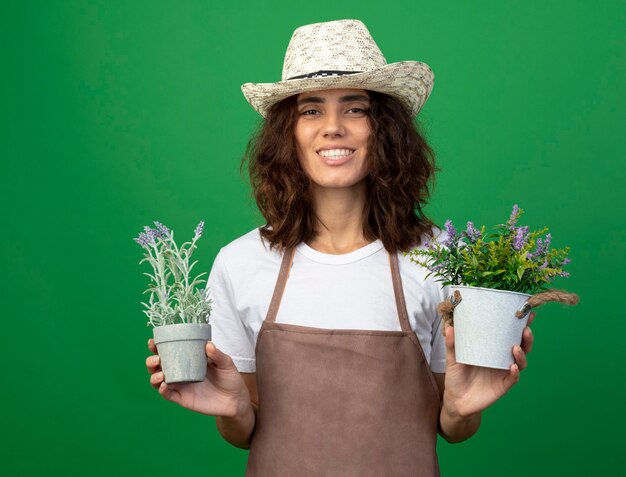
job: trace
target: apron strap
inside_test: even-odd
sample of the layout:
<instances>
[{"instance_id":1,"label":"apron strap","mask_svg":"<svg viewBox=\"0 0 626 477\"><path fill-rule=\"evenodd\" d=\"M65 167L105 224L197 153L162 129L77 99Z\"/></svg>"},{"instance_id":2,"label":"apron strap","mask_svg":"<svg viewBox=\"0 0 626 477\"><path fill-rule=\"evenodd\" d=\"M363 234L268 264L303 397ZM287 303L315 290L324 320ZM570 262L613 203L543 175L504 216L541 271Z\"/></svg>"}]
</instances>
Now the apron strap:
<instances>
[{"instance_id":1,"label":"apron strap","mask_svg":"<svg viewBox=\"0 0 626 477\"><path fill-rule=\"evenodd\" d=\"M275 322L277 314L285 288L295 253L295 248L285 249L279 273L265 321L270 322ZM401 330L405 332L411 332L399 268L397 253L390 254L389 259L391 268L392 280L396 304Z\"/></svg>"},{"instance_id":2,"label":"apron strap","mask_svg":"<svg viewBox=\"0 0 626 477\"><path fill-rule=\"evenodd\" d=\"M396 252L392 254L389 254L394 292L398 314L402 331L407 332L411 332L405 299L402 284L398 261L398 256Z\"/></svg>"},{"instance_id":3,"label":"apron strap","mask_svg":"<svg viewBox=\"0 0 626 477\"><path fill-rule=\"evenodd\" d=\"M295 248L285 250L282 261L278 277L270 304L265 320L268 322L275 322L276 317L280 304L292 264L295 251Z\"/></svg>"}]
</instances>

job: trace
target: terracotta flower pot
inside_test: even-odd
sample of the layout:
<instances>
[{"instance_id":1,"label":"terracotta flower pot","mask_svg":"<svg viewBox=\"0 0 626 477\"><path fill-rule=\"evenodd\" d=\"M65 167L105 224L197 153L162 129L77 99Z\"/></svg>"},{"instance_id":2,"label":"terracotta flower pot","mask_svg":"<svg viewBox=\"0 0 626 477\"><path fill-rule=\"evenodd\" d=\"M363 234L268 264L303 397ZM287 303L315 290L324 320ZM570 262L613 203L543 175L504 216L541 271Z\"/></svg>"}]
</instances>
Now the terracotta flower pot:
<instances>
[{"instance_id":1,"label":"terracotta flower pot","mask_svg":"<svg viewBox=\"0 0 626 477\"><path fill-rule=\"evenodd\" d=\"M197 382L202 381L206 378L207 358L205 348L206 344L211 338L211 324L191 323L156 326L153 331L154 340L159 354L165 382L169 384L176 383Z\"/></svg>"},{"instance_id":2,"label":"terracotta flower pot","mask_svg":"<svg viewBox=\"0 0 626 477\"><path fill-rule=\"evenodd\" d=\"M523 330L528 320L527 314L522 318L517 318L515 314L531 295L522 293L477 287L459 286L451 286L452 292L457 289L461 295L461 301L454 310L455 349L456 361L460 363L492 368L507 369L515 362L512 352L514 346L521 343Z\"/></svg>"}]
</instances>

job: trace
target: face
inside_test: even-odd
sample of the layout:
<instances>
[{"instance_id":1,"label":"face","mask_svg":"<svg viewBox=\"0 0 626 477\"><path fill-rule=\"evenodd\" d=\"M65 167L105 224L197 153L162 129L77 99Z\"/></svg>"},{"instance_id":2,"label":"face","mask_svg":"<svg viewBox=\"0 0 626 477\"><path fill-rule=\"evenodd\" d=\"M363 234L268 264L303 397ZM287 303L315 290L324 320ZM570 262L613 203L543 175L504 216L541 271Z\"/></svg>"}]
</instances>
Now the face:
<instances>
[{"instance_id":1,"label":"face","mask_svg":"<svg viewBox=\"0 0 626 477\"><path fill-rule=\"evenodd\" d=\"M295 128L295 134L298 158L304 171L310 179L314 187L323 188L345 188L362 186L368 174L367 159L367 144L370 133L368 114L370 103L367 91L359 89L332 89L334 90L313 91L300 94L297 99L297 118Z\"/></svg>"}]
</instances>

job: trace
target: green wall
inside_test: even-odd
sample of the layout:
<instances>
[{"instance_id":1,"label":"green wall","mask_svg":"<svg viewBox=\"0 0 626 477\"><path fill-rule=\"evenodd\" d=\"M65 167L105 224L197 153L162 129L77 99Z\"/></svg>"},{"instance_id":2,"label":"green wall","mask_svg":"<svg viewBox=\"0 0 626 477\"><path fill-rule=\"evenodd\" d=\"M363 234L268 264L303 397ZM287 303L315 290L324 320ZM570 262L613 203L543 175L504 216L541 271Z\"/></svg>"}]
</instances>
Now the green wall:
<instances>
[{"instance_id":1,"label":"green wall","mask_svg":"<svg viewBox=\"0 0 626 477\"><path fill-rule=\"evenodd\" d=\"M549 304L541 310L533 327L537 343L518 387L486 412L480 433L464 444L438 446L443 475L477 476L622 475L625 389L623 364L625 203L625 44L626 4L622 1L387 1L310 2L114 1L5 1L0 9L1 61L1 288L2 292L0 465L3 475L123 476L197 472L203 475L242 476L247 453L222 442L212 418L194 414L165 401L149 385L144 363L150 333L139 303L145 288L140 249L132 240L143 226L160 219L186 240L200 219L208 221L197 255L201 269L208 270L219 248L262 222L237 167L248 137L259 120L238 89L246 81L271 82L280 78L283 54L293 29L301 24L343 18L363 19L390 62L414 58L429 63L436 75L435 89L421 116L442 168L428 212L441 224L447 218L490 225L504 220L515 202L526 210L524 222L534 227L549 225L557 246L571 245L571 278L558 284L581 295L580 305L571 309Z\"/></svg>"}]
</instances>

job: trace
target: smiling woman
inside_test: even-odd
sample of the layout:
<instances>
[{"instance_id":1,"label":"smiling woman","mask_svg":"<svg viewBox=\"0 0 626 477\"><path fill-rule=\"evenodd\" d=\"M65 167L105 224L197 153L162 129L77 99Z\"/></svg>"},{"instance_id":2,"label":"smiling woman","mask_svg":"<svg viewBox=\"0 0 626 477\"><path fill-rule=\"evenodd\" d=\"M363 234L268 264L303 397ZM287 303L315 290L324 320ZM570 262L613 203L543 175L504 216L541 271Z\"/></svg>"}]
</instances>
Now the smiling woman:
<instances>
[{"instance_id":1,"label":"smiling woman","mask_svg":"<svg viewBox=\"0 0 626 477\"><path fill-rule=\"evenodd\" d=\"M386 94L360 89L330 89L306 92L284 99L271 107L257 136L251 140L244 160L248 166L257 204L267 221L260 232L270 245L279 249L293 247L302 242L311 244L331 226L334 218L340 216L359 217L353 226L363 229L363 240L356 240L361 244L380 238L387 250L407 250L420 242L420 237L432 230L433 223L421 212L429 197L429 185L435 169L433 153L402 101ZM318 241L320 247L333 253ZM332 210L325 214L327 204ZM334 249L334 253L347 251Z\"/></svg>"},{"instance_id":2,"label":"smiling woman","mask_svg":"<svg viewBox=\"0 0 626 477\"><path fill-rule=\"evenodd\" d=\"M311 182L312 193L319 198L324 197L319 188L342 188L365 189L364 179L368 175L367 150L370 128L368 119L369 105L369 98L365 90L349 90L338 89L305 93L299 95L297 101L298 116L295 127L295 135L299 162Z\"/></svg>"},{"instance_id":3,"label":"smiling woman","mask_svg":"<svg viewBox=\"0 0 626 477\"><path fill-rule=\"evenodd\" d=\"M465 440L477 431L482 411L500 397L516 382L533 338L527 331L522 348L515 351L515 363L508 372L456 364L452 329L446 330L445 341L436 307L449 293L400 252L421 246L439 232L423 212L435 168L434 156L414 120L432 90L434 77L428 65L412 61L388 64L366 28L357 19L306 25L295 31L286 54L282 81L271 84L246 84L241 87L247 100L264 118L263 126L249 144L242 166L247 164L256 201L266 223L220 249L209 278L214 304L212 319L214 335L206 350L209 362L203 383L170 386L163 382L158 355L148 358L152 384L164 397L190 409L215 416L219 432L230 444L250 450L246 476L417 475L431 477L440 475L436 452L437 432L450 442Z\"/></svg>"}]
</instances>

